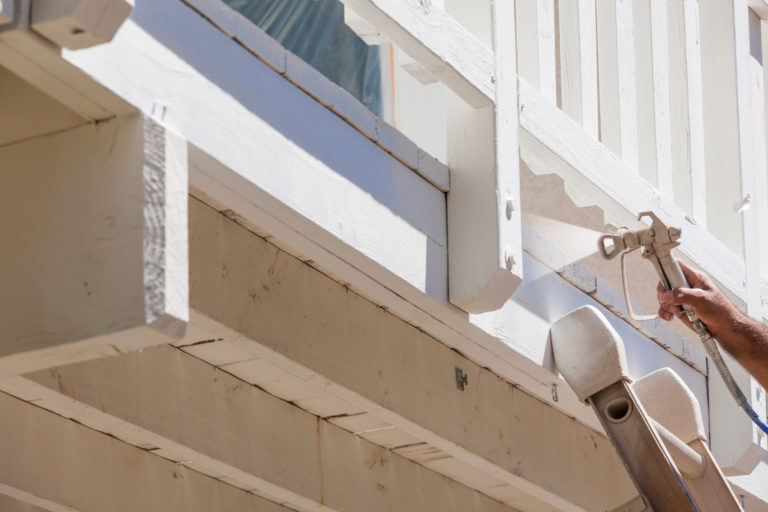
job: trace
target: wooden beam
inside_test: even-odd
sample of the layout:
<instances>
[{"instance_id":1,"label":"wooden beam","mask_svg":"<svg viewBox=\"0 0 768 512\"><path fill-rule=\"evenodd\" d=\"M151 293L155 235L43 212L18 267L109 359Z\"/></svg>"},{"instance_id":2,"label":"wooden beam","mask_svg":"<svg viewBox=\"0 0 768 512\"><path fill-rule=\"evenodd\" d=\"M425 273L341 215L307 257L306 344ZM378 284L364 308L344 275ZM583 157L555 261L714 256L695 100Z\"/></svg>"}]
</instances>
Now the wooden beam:
<instances>
[{"instance_id":1,"label":"wooden beam","mask_svg":"<svg viewBox=\"0 0 768 512\"><path fill-rule=\"evenodd\" d=\"M418 62L459 96L474 107L482 107L494 103L494 70L493 57L488 48L444 10L425 4L417 4L395 0L342 0L352 8Z\"/></svg>"},{"instance_id":2,"label":"wooden beam","mask_svg":"<svg viewBox=\"0 0 768 512\"><path fill-rule=\"evenodd\" d=\"M0 188L1 208L6 221L0 231L4 242L15 249L8 254L0 273L4 285L16 292L2 299L1 337L5 340L0 359L0 375L11 375L166 342L183 336L188 313L187 219L186 212L187 184L186 142L150 119L142 116L89 125L0 147L0 159L4 185Z\"/></svg>"},{"instance_id":3,"label":"wooden beam","mask_svg":"<svg viewBox=\"0 0 768 512\"><path fill-rule=\"evenodd\" d=\"M240 488L300 511L358 511L374 504L388 510L409 510L477 508L497 512L515 512L507 506L457 482L448 483L441 475L341 428L317 417L191 355L168 345L128 355L64 367L31 375L0 383L1 388L92 428L145 448L156 454Z\"/></svg>"},{"instance_id":4,"label":"wooden beam","mask_svg":"<svg viewBox=\"0 0 768 512\"><path fill-rule=\"evenodd\" d=\"M206 207L192 206L191 265L193 306L198 313L193 323L205 333L197 339L233 338L228 329L240 333L241 341L234 340L243 354L240 359L269 358L276 365L381 418L413 436L423 440L479 470L490 473L523 492L549 503L557 509L591 509L603 507L605 500L627 501L631 488L607 439L504 381L429 336L270 245ZM469 387L465 393L456 388L456 368L468 375ZM607 471L598 478L578 470L574 464ZM519 423L510 419L516 416L525 419ZM578 457L569 454L576 449Z\"/></svg>"},{"instance_id":5,"label":"wooden beam","mask_svg":"<svg viewBox=\"0 0 768 512\"><path fill-rule=\"evenodd\" d=\"M59 46L74 50L90 47L110 41L132 10L134 0L35 0L32 8L30 24L32 29Z\"/></svg>"},{"instance_id":6,"label":"wooden beam","mask_svg":"<svg viewBox=\"0 0 768 512\"><path fill-rule=\"evenodd\" d=\"M162 512L181 508L190 512L217 510L242 510L264 512L288 512L286 508L185 466L114 438L1 392L0 408L5 419L0 426L0 452L6 462L0 469L2 489L11 489L15 500L25 502L40 509L58 512L64 510L129 512L141 510ZM26 512L35 508L20 508Z\"/></svg>"},{"instance_id":7,"label":"wooden beam","mask_svg":"<svg viewBox=\"0 0 768 512\"><path fill-rule=\"evenodd\" d=\"M134 115L137 111L127 102L103 85L93 80L87 73L63 59L61 48L31 30L29 26L31 15L31 0L17 0L15 21L0 32L0 64L17 74L81 116L90 120L104 120L117 115Z\"/></svg>"}]
</instances>

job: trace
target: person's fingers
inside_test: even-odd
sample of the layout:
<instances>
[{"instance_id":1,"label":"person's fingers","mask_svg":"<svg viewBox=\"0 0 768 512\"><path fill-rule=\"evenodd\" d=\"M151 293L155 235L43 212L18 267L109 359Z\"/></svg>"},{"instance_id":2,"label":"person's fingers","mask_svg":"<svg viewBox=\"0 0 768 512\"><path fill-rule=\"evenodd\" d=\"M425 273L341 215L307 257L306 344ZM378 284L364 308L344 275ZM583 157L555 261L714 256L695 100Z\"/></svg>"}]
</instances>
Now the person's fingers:
<instances>
[{"instance_id":1,"label":"person's fingers","mask_svg":"<svg viewBox=\"0 0 768 512\"><path fill-rule=\"evenodd\" d=\"M678 264L679 264L687 281L693 286L693 283L698 283L702 278L702 274L695 270L690 267L682 261L678 259Z\"/></svg>"},{"instance_id":2,"label":"person's fingers","mask_svg":"<svg viewBox=\"0 0 768 512\"><path fill-rule=\"evenodd\" d=\"M657 293L657 298L660 303L663 303L663 295L665 291L665 290L661 282L658 282L656 287Z\"/></svg>"},{"instance_id":3,"label":"person's fingers","mask_svg":"<svg viewBox=\"0 0 768 512\"><path fill-rule=\"evenodd\" d=\"M665 304L678 305L689 305L695 309L703 305L707 299L707 291L702 289L694 288L678 288L678 289L665 292L663 297L663 301Z\"/></svg>"}]
</instances>

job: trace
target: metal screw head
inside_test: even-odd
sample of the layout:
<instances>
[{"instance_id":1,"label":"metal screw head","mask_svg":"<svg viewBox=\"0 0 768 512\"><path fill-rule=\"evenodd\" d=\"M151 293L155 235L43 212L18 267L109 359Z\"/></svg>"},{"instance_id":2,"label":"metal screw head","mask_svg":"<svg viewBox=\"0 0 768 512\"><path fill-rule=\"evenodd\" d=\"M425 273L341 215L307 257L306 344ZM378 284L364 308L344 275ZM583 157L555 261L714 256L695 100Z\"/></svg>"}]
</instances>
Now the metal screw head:
<instances>
[{"instance_id":1,"label":"metal screw head","mask_svg":"<svg viewBox=\"0 0 768 512\"><path fill-rule=\"evenodd\" d=\"M507 270L511 270L514 266L516 263L516 259L515 261L514 255L511 249L506 249L504 257Z\"/></svg>"},{"instance_id":2,"label":"metal screw head","mask_svg":"<svg viewBox=\"0 0 768 512\"><path fill-rule=\"evenodd\" d=\"M514 200L510 197L508 197L505 204L506 208L506 215L507 219L511 218L512 214L515 210Z\"/></svg>"}]
</instances>

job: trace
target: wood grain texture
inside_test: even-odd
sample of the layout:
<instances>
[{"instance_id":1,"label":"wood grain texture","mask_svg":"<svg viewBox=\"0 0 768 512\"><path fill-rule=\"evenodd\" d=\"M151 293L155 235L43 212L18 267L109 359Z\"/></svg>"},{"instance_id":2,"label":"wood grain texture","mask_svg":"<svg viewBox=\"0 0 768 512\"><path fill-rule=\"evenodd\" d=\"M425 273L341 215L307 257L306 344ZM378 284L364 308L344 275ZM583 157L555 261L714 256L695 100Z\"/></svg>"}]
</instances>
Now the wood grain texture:
<instances>
[{"instance_id":1,"label":"wood grain texture","mask_svg":"<svg viewBox=\"0 0 768 512\"><path fill-rule=\"evenodd\" d=\"M3 299L3 349L0 374L9 375L164 342L182 336L188 313L187 280L186 147L182 140L167 145L167 133L158 127L155 138L146 138L141 116L84 126L2 147L2 202L7 220L1 233L5 241L16 248L7 258L1 277L16 293ZM152 183L153 194L144 195L147 184ZM155 155L165 155L161 162Z\"/></svg>"},{"instance_id":2,"label":"wood grain texture","mask_svg":"<svg viewBox=\"0 0 768 512\"><path fill-rule=\"evenodd\" d=\"M43 386L41 390L28 385L26 398L37 396L36 404L74 418L79 422L135 444L146 443L154 453L297 510L356 511L369 505L382 510L420 510L433 506L441 510L457 510L473 504L483 509L507 512L509 508L455 482L446 487L443 477L316 417L192 356L172 347L161 347L121 358L112 358L31 375L31 379Z\"/></svg>"},{"instance_id":3,"label":"wood grain texture","mask_svg":"<svg viewBox=\"0 0 768 512\"><path fill-rule=\"evenodd\" d=\"M558 508L573 506L585 509L595 508L602 499L626 501L623 474L611 469L615 456L604 438L503 381L496 376L347 289L262 241L213 211L193 211L192 258L192 297L194 309L270 350L310 371L307 376L349 403L356 405L480 470L502 475L502 480ZM581 482L571 464L587 464L606 472L604 476ZM455 387L455 367L461 368L473 383L468 392L462 393ZM553 477L553 468L563 472L563 478ZM536 461L546 460L560 462L541 466ZM528 420L518 423L509 419L514 416ZM570 458L571 450L577 450L580 457ZM588 489L599 482L601 489Z\"/></svg>"},{"instance_id":4,"label":"wood grain texture","mask_svg":"<svg viewBox=\"0 0 768 512\"><path fill-rule=\"evenodd\" d=\"M262 512L280 512L288 509L179 464L91 429L78 423L3 393L0 397L0 408L6 421L2 421L0 451L6 463L0 469L0 482L21 491L79 512L101 511L132 512L137 510L202 512L212 510ZM83 482L87 482L87 492L83 492Z\"/></svg>"}]
</instances>

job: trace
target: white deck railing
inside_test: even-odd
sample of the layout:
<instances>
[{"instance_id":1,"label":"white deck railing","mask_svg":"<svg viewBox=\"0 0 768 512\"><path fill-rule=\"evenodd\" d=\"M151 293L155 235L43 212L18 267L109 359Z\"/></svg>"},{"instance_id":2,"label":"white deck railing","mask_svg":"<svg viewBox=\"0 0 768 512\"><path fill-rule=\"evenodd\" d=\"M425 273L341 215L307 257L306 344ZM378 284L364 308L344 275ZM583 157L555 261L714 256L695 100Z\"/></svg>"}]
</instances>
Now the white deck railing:
<instances>
[{"instance_id":1,"label":"white deck railing","mask_svg":"<svg viewBox=\"0 0 768 512\"><path fill-rule=\"evenodd\" d=\"M689 245L688 254L744 300L754 317L763 314L760 297L760 233L768 232L768 220L762 203L767 198L765 156L765 98L762 50L766 45L765 26L744 0L699 3L695 0L575 0L571 2L548 0L517 0L517 46L520 76L620 158L624 169L641 176L671 211L683 211L686 218L708 231L745 263L738 266L706 264L710 257L704 253L722 252L720 244ZM625 207L632 203L627 196L639 192L618 186L609 192ZM615 182L635 182L617 167Z\"/></svg>"}]
</instances>

